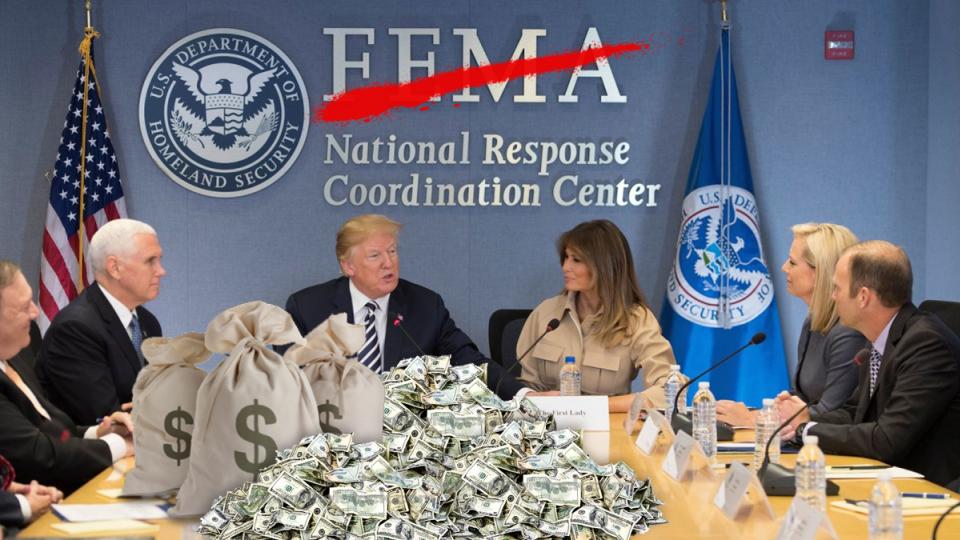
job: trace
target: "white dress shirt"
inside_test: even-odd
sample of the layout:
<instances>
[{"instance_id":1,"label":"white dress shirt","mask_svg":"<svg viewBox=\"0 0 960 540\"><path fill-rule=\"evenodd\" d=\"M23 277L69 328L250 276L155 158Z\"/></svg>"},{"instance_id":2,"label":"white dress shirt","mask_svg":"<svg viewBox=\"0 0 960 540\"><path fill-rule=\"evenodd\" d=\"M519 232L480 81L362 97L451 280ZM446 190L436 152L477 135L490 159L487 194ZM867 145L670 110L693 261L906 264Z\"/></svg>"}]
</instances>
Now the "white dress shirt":
<instances>
[{"instance_id":1,"label":"white dress shirt","mask_svg":"<svg viewBox=\"0 0 960 540\"><path fill-rule=\"evenodd\" d=\"M381 357L381 362L385 355L385 338L387 321L388 315L387 310L390 294L388 294L376 299L370 299L357 288L351 278L349 281L349 289L351 297L353 313L353 319L355 324L364 324L368 311L365 304L372 301L377 304L378 308L375 313L375 325Z\"/></svg>"}]
</instances>

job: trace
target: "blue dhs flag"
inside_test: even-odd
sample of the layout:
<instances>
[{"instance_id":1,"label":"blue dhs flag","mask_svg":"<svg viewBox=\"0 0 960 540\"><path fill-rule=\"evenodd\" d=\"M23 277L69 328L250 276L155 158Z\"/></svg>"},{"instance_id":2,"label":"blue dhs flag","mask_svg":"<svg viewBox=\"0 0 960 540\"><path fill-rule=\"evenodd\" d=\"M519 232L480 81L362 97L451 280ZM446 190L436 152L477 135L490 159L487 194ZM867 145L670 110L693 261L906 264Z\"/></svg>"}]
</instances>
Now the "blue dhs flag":
<instances>
[{"instance_id":1,"label":"blue dhs flag","mask_svg":"<svg viewBox=\"0 0 960 540\"><path fill-rule=\"evenodd\" d=\"M717 399L739 400L758 407L763 397L771 397L789 387L780 321L769 271L762 250L759 220L740 115L737 91L730 55L729 28L723 27L710 93L689 175L682 211L682 220L673 267L668 277L666 300L661 318L664 334L671 343L683 373L693 376L748 342L755 333L764 332L768 338L762 344L750 347L734 359L706 376Z\"/></svg>"}]
</instances>

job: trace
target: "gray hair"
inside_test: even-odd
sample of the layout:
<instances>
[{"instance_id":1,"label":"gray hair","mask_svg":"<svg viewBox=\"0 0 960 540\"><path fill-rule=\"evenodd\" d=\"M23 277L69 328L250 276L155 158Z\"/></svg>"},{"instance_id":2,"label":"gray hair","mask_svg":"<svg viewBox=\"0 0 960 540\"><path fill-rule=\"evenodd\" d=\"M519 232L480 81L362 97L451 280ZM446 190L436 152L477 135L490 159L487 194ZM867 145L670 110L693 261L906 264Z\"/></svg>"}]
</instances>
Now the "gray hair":
<instances>
[{"instance_id":1,"label":"gray hair","mask_svg":"<svg viewBox=\"0 0 960 540\"><path fill-rule=\"evenodd\" d=\"M116 219L108 222L99 228L90 242L87 255L90 263L95 273L103 273L106 268L106 261L109 256L130 256L135 249L134 240L138 234L146 234L157 236L156 231L148 224L132 219Z\"/></svg>"},{"instance_id":2,"label":"gray hair","mask_svg":"<svg viewBox=\"0 0 960 540\"><path fill-rule=\"evenodd\" d=\"M12 284L18 274L22 272L17 264L8 260L0 259L0 293L7 287ZM2 295L0 295L0 303L2 303Z\"/></svg>"}]
</instances>

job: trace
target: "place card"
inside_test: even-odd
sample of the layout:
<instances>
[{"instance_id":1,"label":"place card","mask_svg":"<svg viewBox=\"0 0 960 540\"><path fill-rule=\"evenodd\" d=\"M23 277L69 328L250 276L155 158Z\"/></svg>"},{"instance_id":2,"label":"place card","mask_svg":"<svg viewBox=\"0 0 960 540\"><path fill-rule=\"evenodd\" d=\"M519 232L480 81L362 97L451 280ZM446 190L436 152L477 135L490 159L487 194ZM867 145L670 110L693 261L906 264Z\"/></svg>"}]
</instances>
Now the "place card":
<instances>
[{"instance_id":1,"label":"place card","mask_svg":"<svg viewBox=\"0 0 960 540\"><path fill-rule=\"evenodd\" d=\"M531 401L546 413L553 414L556 421L557 429L567 429L589 431L610 431L609 416L609 396L527 396Z\"/></svg>"},{"instance_id":2,"label":"place card","mask_svg":"<svg viewBox=\"0 0 960 540\"><path fill-rule=\"evenodd\" d=\"M777 540L813 540L820 529L824 529L831 539L837 540L838 536L826 513L814 508L799 497L794 497L776 537Z\"/></svg>"},{"instance_id":3,"label":"place card","mask_svg":"<svg viewBox=\"0 0 960 540\"><path fill-rule=\"evenodd\" d=\"M770 517L774 517L774 513L761 484L755 473L740 462L733 462L729 468L714 498L714 504L720 508L726 517L732 520L736 519L739 510L745 503L761 505ZM748 493L754 500L749 503Z\"/></svg>"}]
</instances>

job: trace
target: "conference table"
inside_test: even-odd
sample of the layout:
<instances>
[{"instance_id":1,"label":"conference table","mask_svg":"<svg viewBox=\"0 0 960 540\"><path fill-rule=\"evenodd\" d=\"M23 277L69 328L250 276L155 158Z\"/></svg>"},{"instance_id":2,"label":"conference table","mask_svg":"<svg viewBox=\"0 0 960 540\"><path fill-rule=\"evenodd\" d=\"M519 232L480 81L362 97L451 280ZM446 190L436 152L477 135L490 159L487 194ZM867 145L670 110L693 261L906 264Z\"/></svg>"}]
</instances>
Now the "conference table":
<instances>
[{"instance_id":1,"label":"conference table","mask_svg":"<svg viewBox=\"0 0 960 540\"><path fill-rule=\"evenodd\" d=\"M770 497L770 503L776 516L770 517L759 504L746 505L734 519L728 519L712 501L725 472L716 468L713 479L703 470L681 482L673 480L660 468L668 449L664 443L649 455L643 453L634 445L634 436L628 436L623 426L625 414L610 414L611 432L591 432L586 435L585 447L598 460L623 461L633 468L639 478L650 478L656 496L664 502L661 508L669 523L650 527L649 533L635 538L694 539L774 539L791 502L791 497ZM839 538L867 539L867 515L830 507L829 502L843 498L868 499L874 480L869 479L836 479L840 487L839 497L828 497L828 516ZM123 487L123 471L133 467L133 458L128 458L103 472L67 498L66 503L117 503L118 499L106 496L101 491ZM83 535L94 537L151 537L165 540L200 538L194 531L198 520L166 519L149 522L151 528L141 530L94 532ZM929 539L938 516L906 516L904 520L904 539ZM20 533L24 538L73 536L52 527L61 521L51 513L47 513ZM951 493L946 489L923 479L894 479L900 491ZM953 513L942 524L938 535L940 539L960 538L960 515ZM855 464L881 464L875 461L858 457L827 455L827 466L839 466ZM724 463L739 461L749 465L752 456L748 454L721 454L716 461ZM735 441L752 441L753 432L747 430L736 432ZM780 463L792 467L795 461L795 454L783 454ZM827 538L825 531L821 530L816 538Z\"/></svg>"}]
</instances>

